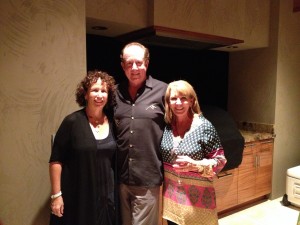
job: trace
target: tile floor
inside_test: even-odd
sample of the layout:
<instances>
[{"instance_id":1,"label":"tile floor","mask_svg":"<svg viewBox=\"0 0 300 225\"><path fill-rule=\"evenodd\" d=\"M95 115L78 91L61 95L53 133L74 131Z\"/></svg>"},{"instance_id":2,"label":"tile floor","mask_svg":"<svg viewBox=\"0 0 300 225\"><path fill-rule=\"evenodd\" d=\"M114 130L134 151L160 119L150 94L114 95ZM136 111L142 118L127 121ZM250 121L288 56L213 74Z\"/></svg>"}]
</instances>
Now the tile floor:
<instances>
[{"instance_id":1,"label":"tile floor","mask_svg":"<svg viewBox=\"0 0 300 225\"><path fill-rule=\"evenodd\" d=\"M287 207L281 204L282 198L283 197L272 200L267 200L263 202L258 204L242 210L229 215L225 215L220 217L219 221L219 225L298 225L297 223L299 215L300 208L296 207L292 205Z\"/></svg>"}]
</instances>

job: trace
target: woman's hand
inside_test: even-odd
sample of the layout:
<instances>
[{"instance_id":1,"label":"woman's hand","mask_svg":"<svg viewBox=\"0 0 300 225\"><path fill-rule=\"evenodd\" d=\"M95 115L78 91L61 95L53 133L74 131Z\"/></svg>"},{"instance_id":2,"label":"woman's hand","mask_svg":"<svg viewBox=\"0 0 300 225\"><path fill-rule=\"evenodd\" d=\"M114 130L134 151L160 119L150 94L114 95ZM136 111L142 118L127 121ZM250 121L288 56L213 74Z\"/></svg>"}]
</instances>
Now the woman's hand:
<instances>
[{"instance_id":1,"label":"woman's hand","mask_svg":"<svg viewBox=\"0 0 300 225\"><path fill-rule=\"evenodd\" d=\"M195 163L195 160L194 160L188 156L184 156L180 155L175 159L173 166L176 172L181 172L198 171L196 170L198 169L193 167L193 163Z\"/></svg>"},{"instance_id":2,"label":"woman's hand","mask_svg":"<svg viewBox=\"0 0 300 225\"><path fill-rule=\"evenodd\" d=\"M200 174L204 177L205 177L209 178L214 176L212 161L208 159L196 160L194 160L188 156L177 156L176 160L174 161L173 168L174 168L176 172L188 172L190 171L202 173Z\"/></svg>"},{"instance_id":3,"label":"woman's hand","mask_svg":"<svg viewBox=\"0 0 300 225\"><path fill-rule=\"evenodd\" d=\"M61 217L63 216L64 208L64 204L62 196L60 196L56 198L51 201L51 206L52 214L57 215L55 216Z\"/></svg>"}]
</instances>

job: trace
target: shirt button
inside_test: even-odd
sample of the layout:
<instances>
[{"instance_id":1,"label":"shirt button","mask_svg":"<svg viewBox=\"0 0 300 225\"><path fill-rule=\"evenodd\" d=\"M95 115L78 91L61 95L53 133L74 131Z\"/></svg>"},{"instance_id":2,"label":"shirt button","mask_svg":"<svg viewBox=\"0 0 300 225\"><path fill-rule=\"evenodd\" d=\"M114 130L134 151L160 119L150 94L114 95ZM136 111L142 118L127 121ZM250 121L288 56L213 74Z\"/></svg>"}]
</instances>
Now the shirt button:
<instances>
[{"instance_id":1,"label":"shirt button","mask_svg":"<svg viewBox=\"0 0 300 225\"><path fill-rule=\"evenodd\" d=\"M135 105L136 104L132 104L133 108Z\"/></svg>"},{"instance_id":2,"label":"shirt button","mask_svg":"<svg viewBox=\"0 0 300 225\"><path fill-rule=\"evenodd\" d=\"M131 148L134 146L131 144L128 146Z\"/></svg>"},{"instance_id":3,"label":"shirt button","mask_svg":"<svg viewBox=\"0 0 300 225\"><path fill-rule=\"evenodd\" d=\"M133 134L134 133L131 129L130 133Z\"/></svg>"},{"instance_id":4,"label":"shirt button","mask_svg":"<svg viewBox=\"0 0 300 225\"><path fill-rule=\"evenodd\" d=\"M134 118L132 115L131 119L133 120Z\"/></svg>"},{"instance_id":5,"label":"shirt button","mask_svg":"<svg viewBox=\"0 0 300 225\"><path fill-rule=\"evenodd\" d=\"M133 161L133 159L131 158L129 158L129 161Z\"/></svg>"}]
</instances>

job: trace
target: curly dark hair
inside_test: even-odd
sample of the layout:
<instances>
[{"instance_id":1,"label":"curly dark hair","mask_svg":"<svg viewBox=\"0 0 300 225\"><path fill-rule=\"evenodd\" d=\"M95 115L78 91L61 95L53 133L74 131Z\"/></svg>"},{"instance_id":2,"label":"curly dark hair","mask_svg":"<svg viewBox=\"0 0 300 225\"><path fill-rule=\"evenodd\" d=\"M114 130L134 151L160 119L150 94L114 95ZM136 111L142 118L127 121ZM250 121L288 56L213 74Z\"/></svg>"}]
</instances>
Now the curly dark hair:
<instances>
[{"instance_id":1,"label":"curly dark hair","mask_svg":"<svg viewBox=\"0 0 300 225\"><path fill-rule=\"evenodd\" d=\"M77 86L76 93L75 92L76 100L77 104L81 107L85 107L87 104L85 97L86 94L88 90L92 85L92 84L96 83L99 78L105 82L107 86L108 96L108 101L104 108L104 112L107 116L112 114L113 110L113 106L114 107L116 103L115 96L115 90L116 88L115 83L115 79L110 75L106 72L104 72L99 70L96 70L92 71L88 71L87 75L84 78Z\"/></svg>"}]
</instances>

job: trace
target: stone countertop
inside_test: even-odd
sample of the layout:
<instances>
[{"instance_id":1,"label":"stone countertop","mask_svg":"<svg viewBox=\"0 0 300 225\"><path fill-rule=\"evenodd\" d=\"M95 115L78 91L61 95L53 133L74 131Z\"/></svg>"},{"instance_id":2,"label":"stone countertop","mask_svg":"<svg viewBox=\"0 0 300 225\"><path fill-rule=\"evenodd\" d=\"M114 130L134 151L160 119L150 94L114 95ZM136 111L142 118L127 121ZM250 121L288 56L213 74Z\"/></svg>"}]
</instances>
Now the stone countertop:
<instances>
[{"instance_id":1,"label":"stone countertop","mask_svg":"<svg viewBox=\"0 0 300 225\"><path fill-rule=\"evenodd\" d=\"M245 143L264 140L270 139L274 139L275 138L275 134L263 132L257 132L244 130L240 130L241 135L244 137L245 141Z\"/></svg>"}]
</instances>

